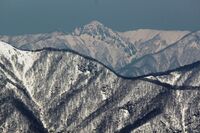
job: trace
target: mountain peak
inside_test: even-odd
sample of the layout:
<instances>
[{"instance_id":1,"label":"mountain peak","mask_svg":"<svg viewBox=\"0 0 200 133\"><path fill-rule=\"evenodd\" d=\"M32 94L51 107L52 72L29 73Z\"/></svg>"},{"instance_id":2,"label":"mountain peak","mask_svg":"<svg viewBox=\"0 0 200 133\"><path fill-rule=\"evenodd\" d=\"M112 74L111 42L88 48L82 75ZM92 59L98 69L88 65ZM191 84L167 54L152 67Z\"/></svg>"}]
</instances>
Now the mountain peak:
<instances>
[{"instance_id":1,"label":"mountain peak","mask_svg":"<svg viewBox=\"0 0 200 133\"><path fill-rule=\"evenodd\" d=\"M92 21L88 24L84 26L90 26L95 27L100 26L104 26L102 23L96 20Z\"/></svg>"},{"instance_id":2,"label":"mountain peak","mask_svg":"<svg viewBox=\"0 0 200 133\"><path fill-rule=\"evenodd\" d=\"M91 22L90 23L83 26L84 27L76 28L73 34L75 35L88 34L92 36L102 35L103 34L107 32L107 33L110 32L110 29L106 27L101 23L98 21L95 20Z\"/></svg>"}]
</instances>

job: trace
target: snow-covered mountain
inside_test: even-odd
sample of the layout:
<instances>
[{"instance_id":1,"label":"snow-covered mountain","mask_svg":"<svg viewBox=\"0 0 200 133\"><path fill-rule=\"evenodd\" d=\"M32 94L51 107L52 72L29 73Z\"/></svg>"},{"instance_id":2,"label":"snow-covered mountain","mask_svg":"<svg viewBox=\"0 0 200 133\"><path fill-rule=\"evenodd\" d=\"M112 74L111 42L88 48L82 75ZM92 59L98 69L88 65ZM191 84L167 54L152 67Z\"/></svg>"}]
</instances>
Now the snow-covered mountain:
<instances>
[{"instance_id":1,"label":"snow-covered mountain","mask_svg":"<svg viewBox=\"0 0 200 133\"><path fill-rule=\"evenodd\" d=\"M45 47L49 47L63 49L71 49L77 51L82 54L95 58L102 62L108 66L115 69L124 66L132 60L135 56L136 50L133 44L128 41L122 37L117 33L106 27L104 25L97 21L92 21L92 22L82 27L78 28L76 28L74 32L71 34L66 34L58 32L53 33L49 34L38 34L34 35L16 36L13 37L5 36L0 37L0 40L4 41L18 48L30 50L41 49Z\"/></svg>"},{"instance_id":2,"label":"snow-covered mountain","mask_svg":"<svg viewBox=\"0 0 200 133\"><path fill-rule=\"evenodd\" d=\"M158 30L142 29L138 29L140 30L131 31L120 33L120 35L126 38L132 43L134 44L134 45L137 49L137 58L141 57L147 54L151 54L159 51L174 43L178 41L186 35L190 33L189 31L170 31Z\"/></svg>"},{"instance_id":3,"label":"snow-covered mountain","mask_svg":"<svg viewBox=\"0 0 200 133\"><path fill-rule=\"evenodd\" d=\"M181 66L193 63L194 62L200 60L199 55L200 52L198 48L199 36L199 32L194 33L189 31L174 31L152 30L143 29L132 31L124 32L120 32L114 31L97 21L92 21L92 22L82 27L77 28L70 34L60 33L62 32L56 32L44 34L27 35L17 36L0 36L0 40L8 43L20 49L32 50L41 49L47 47L55 48L60 49L70 49L79 52L79 53L93 58L98 60L110 68L114 70L120 74L126 76L135 77L152 73L165 71L180 67Z\"/></svg>"},{"instance_id":4,"label":"snow-covered mountain","mask_svg":"<svg viewBox=\"0 0 200 133\"><path fill-rule=\"evenodd\" d=\"M151 73L160 72L177 68L181 66L187 65L195 62L200 60L200 31L196 31L198 32L193 32L189 34L188 34L178 41L159 51L151 54L147 54L143 57L139 58L120 70L120 72L124 75L130 76L135 75L145 75Z\"/></svg>"},{"instance_id":5,"label":"snow-covered mountain","mask_svg":"<svg viewBox=\"0 0 200 133\"><path fill-rule=\"evenodd\" d=\"M200 62L161 74L148 75L147 77L133 78L128 78L120 76L98 61L69 50L58 50L50 48L34 51L23 51L15 48L6 43L0 42L0 130L2 133L15 132L29 132L34 133L57 132L94 132L98 133L125 132L164 132L198 132L200 125L200 108L199 104L200 100L199 94Z\"/></svg>"}]
</instances>

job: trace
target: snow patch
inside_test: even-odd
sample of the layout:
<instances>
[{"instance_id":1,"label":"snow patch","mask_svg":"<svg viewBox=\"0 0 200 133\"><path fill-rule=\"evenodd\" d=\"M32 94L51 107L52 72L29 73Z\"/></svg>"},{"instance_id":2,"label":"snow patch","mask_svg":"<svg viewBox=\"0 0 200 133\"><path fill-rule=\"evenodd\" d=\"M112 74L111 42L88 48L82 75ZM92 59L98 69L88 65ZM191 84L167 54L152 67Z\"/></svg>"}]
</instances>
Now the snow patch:
<instances>
[{"instance_id":1,"label":"snow patch","mask_svg":"<svg viewBox=\"0 0 200 133\"><path fill-rule=\"evenodd\" d=\"M163 83L166 83L171 85L175 85L180 77L181 77L181 73L177 72L174 72L170 73L170 74L166 76L167 75L159 76L155 76L157 77L151 76L147 77L147 79L157 80Z\"/></svg>"}]
</instances>

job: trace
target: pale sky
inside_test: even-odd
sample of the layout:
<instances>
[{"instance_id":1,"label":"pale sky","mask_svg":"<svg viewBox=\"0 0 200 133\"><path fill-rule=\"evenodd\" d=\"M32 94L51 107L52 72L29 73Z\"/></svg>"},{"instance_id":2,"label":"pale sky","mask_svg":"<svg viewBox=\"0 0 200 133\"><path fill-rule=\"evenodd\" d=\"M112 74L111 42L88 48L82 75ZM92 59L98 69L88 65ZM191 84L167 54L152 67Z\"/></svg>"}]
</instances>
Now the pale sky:
<instances>
[{"instance_id":1,"label":"pale sky","mask_svg":"<svg viewBox=\"0 0 200 133\"><path fill-rule=\"evenodd\" d=\"M5 34L14 35L19 34L40 33L56 31L60 31L71 32L75 27L87 24L88 23L93 20L97 20L101 22L114 30L121 31L125 31L137 29L154 29L177 30L200 30L200 0L0 0L0 34Z\"/></svg>"}]
</instances>

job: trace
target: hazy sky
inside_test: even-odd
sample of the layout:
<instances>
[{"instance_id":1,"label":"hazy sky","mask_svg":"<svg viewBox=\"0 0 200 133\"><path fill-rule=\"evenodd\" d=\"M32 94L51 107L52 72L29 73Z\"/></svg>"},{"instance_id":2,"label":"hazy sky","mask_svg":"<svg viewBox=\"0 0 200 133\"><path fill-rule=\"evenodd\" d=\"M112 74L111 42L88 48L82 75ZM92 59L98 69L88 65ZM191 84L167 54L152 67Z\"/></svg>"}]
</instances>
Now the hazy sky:
<instances>
[{"instance_id":1,"label":"hazy sky","mask_svg":"<svg viewBox=\"0 0 200 133\"><path fill-rule=\"evenodd\" d=\"M0 0L0 34L17 34L38 33L45 32L60 31L71 32L75 27L83 25L88 23L93 20L98 20L114 30L123 31L143 28L158 29L181 30L200 30L200 0Z\"/></svg>"}]
</instances>

